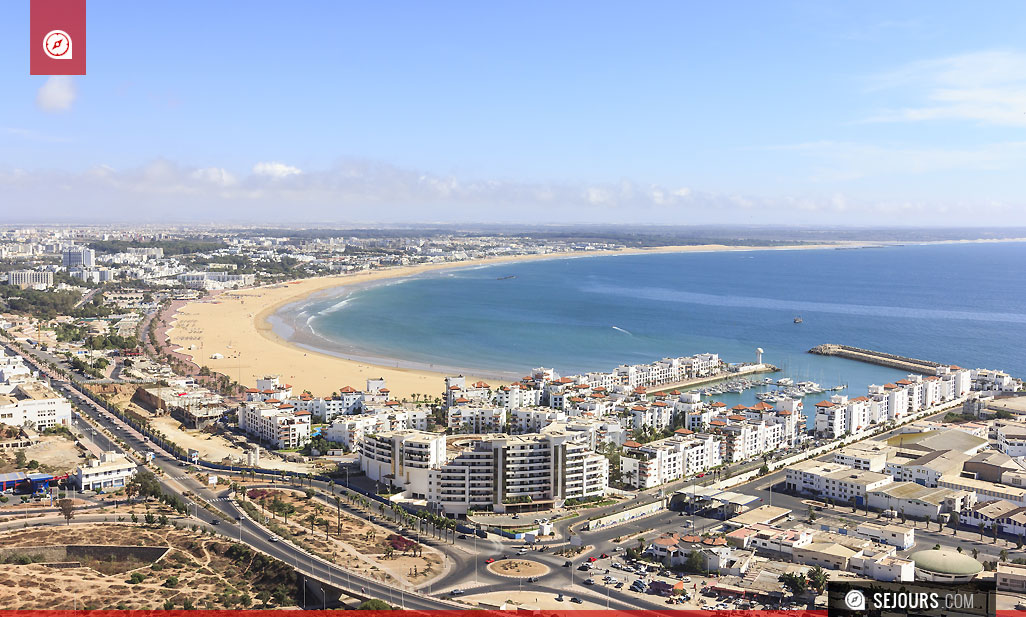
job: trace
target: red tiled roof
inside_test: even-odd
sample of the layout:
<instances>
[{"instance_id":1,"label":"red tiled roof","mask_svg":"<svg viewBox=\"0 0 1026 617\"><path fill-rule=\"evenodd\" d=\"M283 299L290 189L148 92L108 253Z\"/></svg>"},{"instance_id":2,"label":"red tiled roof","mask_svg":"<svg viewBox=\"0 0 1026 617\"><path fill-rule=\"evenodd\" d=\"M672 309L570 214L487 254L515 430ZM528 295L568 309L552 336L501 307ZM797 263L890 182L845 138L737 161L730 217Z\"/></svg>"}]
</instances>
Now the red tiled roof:
<instances>
[{"instance_id":1,"label":"red tiled roof","mask_svg":"<svg viewBox=\"0 0 1026 617\"><path fill-rule=\"evenodd\" d=\"M470 402L469 399L462 397L455 399L455 403L459 404L460 403L466 403Z\"/></svg>"},{"instance_id":2,"label":"red tiled roof","mask_svg":"<svg viewBox=\"0 0 1026 617\"><path fill-rule=\"evenodd\" d=\"M716 401L712 403L709 405L712 407L726 407L726 404L720 401Z\"/></svg>"},{"instance_id":3,"label":"red tiled roof","mask_svg":"<svg viewBox=\"0 0 1026 617\"><path fill-rule=\"evenodd\" d=\"M661 401L656 401L652 403L653 406L658 407L666 407L668 406L666 402L659 400Z\"/></svg>"},{"instance_id":4,"label":"red tiled roof","mask_svg":"<svg viewBox=\"0 0 1026 617\"><path fill-rule=\"evenodd\" d=\"M721 420L714 420L710 421L710 424L714 426L726 426L726 422L725 422Z\"/></svg>"},{"instance_id":5,"label":"red tiled roof","mask_svg":"<svg viewBox=\"0 0 1026 617\"><path fill-rule=\"evenodd\" d=\"M293 415L300 416L307 416L312 414L308 411L298 411Z\"/></svg>"},{"instance_id":6,"label":"red tiled roof","mask_svg":"<svg viewBox=\"0 0 1026 617\"><path fill-rule=\"evenodd\" d=\"M354 387L349 386L345 386L338 391L341 393L355 393L358 391L353 388Z\"/></svg>"},{"instance_id":7,"label":"red tiled roof","mask_svg":"<svg viewBox=\"0 0 1026 617\"><path fill-rule=\"evenodd\" d=\"M641 446L641 444L635 441L631 440L628 440L623 443L624 447L632 448L636 448Z\"/></svg>"},{"instance_id":8,"label":"red tiled roof","mask_svg":"<svg viewBox=\"0 0 1026 617\"><path fill-rule=\"evenodd\" d=\"M631 408L634 411L645 411L646 409L647 408L641 405L636 405Z\"/></svg>"},{"instance_id":9,"label":"red tiled roof","mask_svg":"<svg viewBox=\"0 0 1026 617\"><path fill-rule=\"evenodd\" d=\"M747 407L741 404L738 404L732 408L732 410L739 411L747 411L748 409Z\"/></svg>"},{"instance_id":10,"label":"red tiled roof","mask_svg":"<svg viewBox=\"0 0 1026 617\"><path fill-rule=\"evenodd\" d=\"M246 389L247 394L248 393L258 393L259 391L258 389L254 388L250 388Z\"/></svg>"},{"instance_id":11,"label":"red tiled roof","mask_svg":"<svg viewBox=\"0 0 1026 617\"><path fill-rule=\"evenodd\" d=\"M781 411L777 412L777 415L782 416L788 416L792 415L792 412L788 411L784 410L786 411Z\"/></svg>"},{"instance_id":12,"label":"red tiled roof","mask_svg":"<svg viewBox=\"0 0 1026 617\"><path fill-rule=\"evenodd\" d=\"M735 421L743 421L746 419L745 416L734 414L729 416L728 415L728 419Z\"/></svg>"},{"instance_id":13,"label":"red tiled roof","mask_svg":"<svg viewBox=\"0 0 1026 617\"><path fill-rule=\"evenodd\" d=\"M693 431L684 428L680 428L673 431L677 434L693 434Z\"/></svg>"},{"instance_id":14,"label":"red tiled roof","mask_svg":"<svg viewBox=\"0 0 1026 617\"><path fill-rule=\"evenodd\" d=\"M819 402L815 404L816 407L825 408L829 408L835 406L835 403L828 401L824 400Z\"/></svg>"},{"instance_id":15,"label":"red tiled roof","mask_svg":"<svg viewBox=\"0 0 1026 617\"><path fill-rule=\"evenodd\" d=\"M294 408L294 406L290 404L282 404L278 406L278 409L290 409Z\"/></svg>"}]
</instances>

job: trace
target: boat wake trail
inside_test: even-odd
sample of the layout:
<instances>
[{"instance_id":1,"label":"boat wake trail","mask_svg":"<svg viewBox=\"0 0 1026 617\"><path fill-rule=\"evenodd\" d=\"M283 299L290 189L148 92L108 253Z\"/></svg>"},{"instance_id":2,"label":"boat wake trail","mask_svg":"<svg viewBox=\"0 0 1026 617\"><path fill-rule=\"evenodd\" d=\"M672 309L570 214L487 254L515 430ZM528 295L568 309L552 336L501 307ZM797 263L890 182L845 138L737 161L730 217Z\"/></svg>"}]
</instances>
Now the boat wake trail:
<instances>
[{"instance_id":1,"label":"boat wake trail","mask_svg":"<svg viewBox=\"0 0 1026 617\"><path fill-rule=\"evenodd\" d=\"M633 334L625 329L615 326L611 326L612 328L613 329L626 334L630 336L633 336Z\"/></svg>"}]
</instances>

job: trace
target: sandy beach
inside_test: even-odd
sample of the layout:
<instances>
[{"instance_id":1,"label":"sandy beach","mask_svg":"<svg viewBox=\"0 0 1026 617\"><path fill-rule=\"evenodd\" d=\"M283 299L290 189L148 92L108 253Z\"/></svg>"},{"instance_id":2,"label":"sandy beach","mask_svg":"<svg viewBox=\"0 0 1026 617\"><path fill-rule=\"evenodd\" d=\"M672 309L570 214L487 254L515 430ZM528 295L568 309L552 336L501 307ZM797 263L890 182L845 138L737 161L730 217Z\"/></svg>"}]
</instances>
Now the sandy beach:
<instances>
[{"instance_id":1,"label":"sandy beach","mask_svg":"<svg viewBox=\"0 0 1026 617\"><path fill-rule=\"evenodd\" d=\"M503 257L448 263L391 268L359 273L307 279L265 287L223 292L204 300L188 303L177 311L168 334L170 341L198 364L223 373L245 385L252 386L257 378L266 375L278 375L299 392L308 390L315 396L327 396L348 385L358 389L364 389L366 379L384 377L394 399L410 398L412 394L439 396L443 390L443 373L378 365L346 359L305 349L289 342L273 331L268 318L284 305L296 302L318 292L345 285L360 285L386 279L414 276L434 271L513 262L565 258L582 258L611 255L692 252L816 249L858 245L853 243L768 247L715 245L673 246L652 248ZM473 380L483 379L494 387L503 382L472 375L467 376ZM222 354L224 358L212 359L212 354Z\"/></svg>"}]
</instances>

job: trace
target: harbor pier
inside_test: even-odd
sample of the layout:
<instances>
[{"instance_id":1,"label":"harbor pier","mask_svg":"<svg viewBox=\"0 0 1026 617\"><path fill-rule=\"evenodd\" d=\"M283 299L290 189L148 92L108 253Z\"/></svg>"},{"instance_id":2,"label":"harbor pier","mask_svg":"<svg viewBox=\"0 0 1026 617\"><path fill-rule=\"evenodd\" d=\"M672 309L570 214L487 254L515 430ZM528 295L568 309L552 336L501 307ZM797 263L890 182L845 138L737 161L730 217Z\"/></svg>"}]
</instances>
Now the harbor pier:
<instances>
[{"instance_id":1,"label":"harbor pier","mask_svg":"<svg viewBox=\"0 0 1026 617\"><path fill-rule=\"evenodd\" d=\"M846 345L832 344L823 344L808 350L813 354L831 356L836 356L927 375L937 375L937 369L943 365L936 362L906 357L879 351L869 350Z\"/></svg>"}]
</instances>

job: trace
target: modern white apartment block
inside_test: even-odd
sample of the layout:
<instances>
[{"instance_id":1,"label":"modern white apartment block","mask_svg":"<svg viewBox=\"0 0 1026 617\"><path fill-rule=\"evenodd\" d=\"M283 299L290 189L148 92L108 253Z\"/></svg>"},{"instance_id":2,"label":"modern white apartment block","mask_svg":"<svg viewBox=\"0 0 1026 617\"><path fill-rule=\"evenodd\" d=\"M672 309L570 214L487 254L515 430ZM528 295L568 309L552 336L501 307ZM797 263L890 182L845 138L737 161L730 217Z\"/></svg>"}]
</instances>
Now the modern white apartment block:
<instances>
[{"instance_id":1,"label":"modern white apartment block","mask_svg":"<svg viewBox=\"0 0 1026 617\"><path fill-rule=\"evenodd\" d=\"M604 496L608 486L608 460L592 451L573 434L552 432L539 435L483 435L464 442L455 456L430 473L428 502L433 507L448 514L464 514L471 510L486 510L499 512L522 509L545 509L563 506L567 499Z\"/></svg>"},{"instance_id":2,"label":"modern white apartment block","mask_svg":"<svg viewBox=\"0 0 1026 617\"><path fill-rule=\"evenodd\" d=\"M292 386L289 384L282 384L278 376L266 376L256 380L256 387L246 389L246 401L264 401L273 400L279 402L285 402L292 397Z\"/></svg>"},{"instance_id":3,"label":"modern white apartment block","mask_svg":"<svg viewBox=\"0 0 1026 617\"><path fill-rule=\"evenodd\" d=\"M510 432L517 434L538 433L553 423L568 420L568 415L565 411L544 407L533 407L531 408L514 409L509 412L510 418L509 426Z\"/></svg>"},{"instance_id":4,"label":"modern white apartment block","mask_svg":"<svg viewBox=\"0 0 1026 617\"><path fill-rule=\"evenodd\" d=\"M675 435L665 439L645 444L629 441L624 444L624 453L620 456L621 476L625 483L640 490L651 488L677 480L687 475L704 471L722 463L720 442L711 435Z\"/></svg>"},{"instance_id":5,"label":"modern white apartment block","mask_svg":"<svg viewBox=\"0 0 1026 617\"><path fill-rule=\"evenodd\" d=\"M74 481L80 490L115 490L124 487L137 472L138 466L135 462L127 459L123 454L112 452L103 452L99 459L91 459L86 465L80 466L74 471Z\"/></svg>"},{"instance_id":6,"label":"modern white apartment block","mask_svg":"<svg viewBox=\"0 0 1026 617\"><path fill-rule=\"evenodd\" d=\"M192 272L179 274L177 278L184 285L190 288L211 290L232 288L253 285L255 278L255 274L235 274L217 271L206 271L204 272Z\"/></svg>"},{"instance_id":7,"label":"modern white apartment block","mask_svg":"<svg viewBox=\"0 0 1026 617\"><path fill-rule=\"evenodd\" d=\"M403 431L407 430L426 431L428 423L428 411L423 409L397 410L387 408L372 408L361 414L345 415L336 417L329 426L324 429L323 436L328 441L342 444L351 451L357 450L364 436L371 433L391 431Z\"/></svg>"},{"instance_id":8,"label":"modern white apartment block","mask_svg":"<svg viewBox=\"0 0 1026 617\"><path fill-rule=\"evenodd\" d=\"M311 440L311 414L307 411L297 410L290 404L275 405L259 401L249 401L241 404L238 409L238 420L240 429L262 442L267 443L278 449L288 449L301 447Z\"/></svg>"},{"instance_id":9,"label":"modern white apartment block","mask_svg":"<svg viewBox=\"0 0 1026 617\"><path fill-rule=\"evenodd\" d=\"M25 270L14 270L8 272L8 284L22 288L31 288L36 289L53 287L54 283L54 276L53 272L47 271Z\"/></svg>"},{"instance_id":10,"label":"modern white apartment block","mask_svg":"<svg viewBox=\"0 0 1026 617\"><path fill-rule=\"evenodd\" d=\"M0 423L15 427L27 425L36 430L41 431L54 426L69 426L71 421L71 403L56 393L41 381L19 379L12 383L0 384Z\"/></svg>"},{"instance_id":11,"label":"modern white apartment block","mask_svg":"<svg viewBox=\"0 0 1026 617\"><path fill-rule=\"evenodd\" d=\"M365 435L360 443L360 464L369 479L402 491L407 491L413 499L423 499L427 497L430 471L446 461L446 438L445 434L406 430L404 431L389 431Z\"/></svg>"},{"instance_id":12,"label":"modern white apartment block","mask_svg":"<svg viewBox=\"0 0 1026 617\"><path fill-rule=\"evenodd\" d=\"M477 434L486 433L500 433L506 431L508 411L504 408L491 406L483 407L470 406L467 399L456 399L456 404L447 410L447 425L453 432Z\"/></svg>"}]
</instances>

